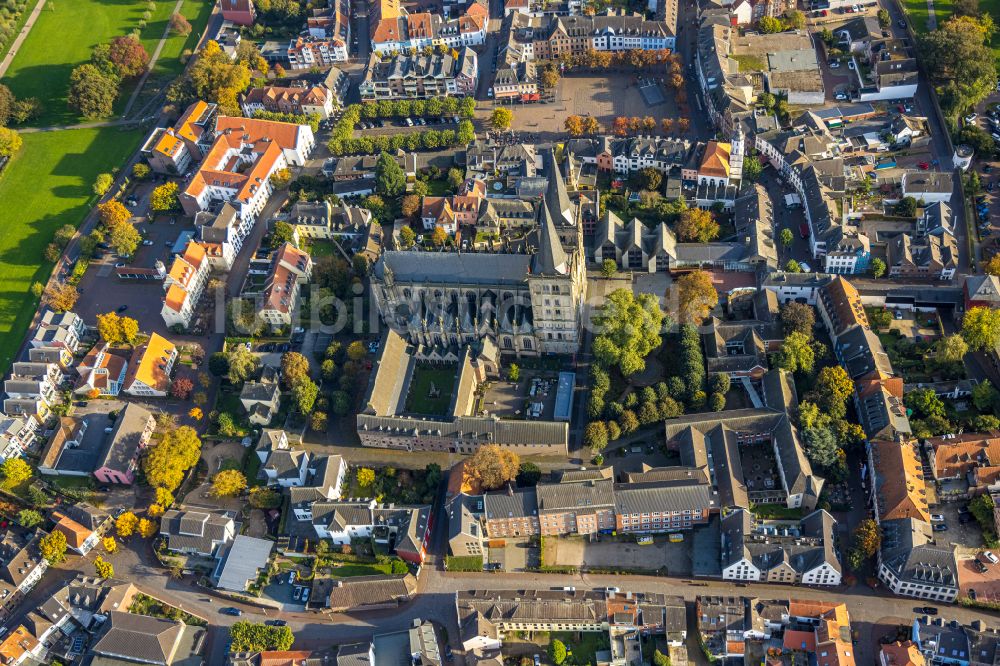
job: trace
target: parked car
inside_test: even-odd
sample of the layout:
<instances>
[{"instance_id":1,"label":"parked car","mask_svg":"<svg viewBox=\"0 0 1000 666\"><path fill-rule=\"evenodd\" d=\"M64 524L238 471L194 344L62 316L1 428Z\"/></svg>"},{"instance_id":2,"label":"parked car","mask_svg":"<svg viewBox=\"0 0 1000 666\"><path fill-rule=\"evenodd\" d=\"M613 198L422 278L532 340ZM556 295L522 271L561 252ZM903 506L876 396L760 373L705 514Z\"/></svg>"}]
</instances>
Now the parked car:
<instances>
[{"instance_id":1,"label":"parked car","mask_svg":"<svg viewBox=\"0 0 1000 666\"><path fill-rule=\"evenodd\" d=\"M152 246L154 245L153 241L146 239L148 240L143 240L142 243L143 246Z\"/></svg>"},{"instance_id":2,"label":"parked car","mask_svg":"<svg viewBox=\"0 0 1000 666\"><path fill-rule=\"evenodd\" d=\"M294 571L289 572L288 581L289 584L293 584L295 582L296 578L296 571L292 570Z\"/></svg>"},{"instance_id":3,"label":"parked car","mask_svg":"<svg viewBox=\"0 0 1000 666\"><path fill-rule=\"evenodd\" d=\"M924 606L918 611L928 615L938 615L938 608L931 606Z\"/></svg>"},{"instance_id":4,"label":"parked car","mask_svg":"<svg viewBox=\"0 0 1000 666\"><path fill-rule=\"evenodd\" d=\"M964 120L966 124L971 124L975 122L978 118L978 114L976 113L971 113L971 114L965 117Z\"/></svg>"},{"instance_id":5,"label":"parked car","mask_svg":"<svg viewBox=\"0 0 1000 666\"><path fill-rule=\"evenodd\" d=\"M301 601L304 603L308 601L310 594L310 588L306 587L302 589Z\"/></svg>"},{"instance_id":6,"label":"parked car","mask_svg":"<svg viewBox=\"0 0 1000 666\"><path fill-rule=\"evenodd\" d=\"M242 610L237 608L231 607L223 607L219 609L219 613L233 616L237 616L237 617L242 615Z\"/></svg>"},{"instance_id":7,"label":"parked car","mask_svg":"<svg viewBox=\"0 0 1000 666\"><path fill-rule=\"evenodd\" d=\"M905 20L901 19L900 18L897 22L898 27L904 29L906 28L906 24Z\"/></svg>"},{"instance_id":8,"label":"parked car","mask_svg":"<svg viewBox=\"0 0 1000 666\"><path fill-rule=\"evenodd\" d=\"M301 595L304 588L300 587L295 587L293 593L293 600L297 601L299 600Z\"/></svg>"},{"instance_id":9,"label":"parked car","mask_svg":"<svg viewBox=\"0 0 1000 666\"><path fill-rule=\"evenodd\" d=\"M1000 563L1000 559L992 551L988 550L981 554L990 562L995 565Z\"/></svg>"},{"instance_id":10,"label":"parked car","mask_svg":"<svg viewBox=\"0 0 1000 666\"><path fill-rule=\"evenodd\" d=\"M917 166L918 166L919 169L924 170L928 170L930 166L928 162L919 162Z\"/></svg>"},{"instance_id":11,"label":"parked car","mask_svg":"<svg viewBox=\"0 0 1000 666\"><path fill-rule=\"evenodd\" d=\"M287 625L287 622L284 620L278 619L266 620L265 624L269 626L274 626L278 627Z\"/></svg>"},{"instance_id":12,"label":"parked car","mask_svg":"<svg viewBox=\"0 0 1000 666\"><path fill-rule=\"evenodd\" d=\"M834 60L829 63L829 67L832 69L836 69L840 67L841 66L839 61Z\"/></svg>"},{"instance_id":13,"label":"parked car","mask_svg":"<svg viewBox=\"0 0 1000 666\"><path fill-rule=\"evenodd\" d=\"M122 305L117 308L116 312L120 313L123 312L127 310L129 306L127 304L123 305Z\"/></svg>"},{"instance_id":14,"label":"parked car","mask_svg":"<svg viewBox=\"0 0 1000 666\"><path fill-rule=\"evenodd\" d=\"M988 566L978 559L974 559L973 562L975 567L979 573L986 573L988 570Z\"/></svg>"},{"instance_id":15,"label":"parked car","mask_svg":"<svg viewBox=\"0 0 1000 666\"><path fill-rule=\"evenodd\" d=\"M933 526L933 530L937 532L943 532L948 530L948 526L946 524L942 523L935 523Z\"/></svg>"}]
</instances>

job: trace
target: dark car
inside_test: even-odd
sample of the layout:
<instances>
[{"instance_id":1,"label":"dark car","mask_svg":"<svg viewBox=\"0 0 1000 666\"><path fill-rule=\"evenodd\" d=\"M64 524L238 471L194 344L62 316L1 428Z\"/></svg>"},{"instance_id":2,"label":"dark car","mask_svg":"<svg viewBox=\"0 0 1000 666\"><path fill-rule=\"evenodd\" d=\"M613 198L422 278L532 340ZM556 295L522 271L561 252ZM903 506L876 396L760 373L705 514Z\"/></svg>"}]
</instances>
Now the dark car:
<instances>
[{"instance_id":1,"label":"dark car","mask_svg":"<svg viewBox=\"0 0 1000 666\"><path fill-rule=\"evenodd\" d=\"M277 627L286 626L287 622L285 620L277 619L268 620L264 623L269 626L273 626Z\"/></svg>"},{"instance_id":2,"label":"dark car","mask_svg":"<svg viewBox=\"0 0 1000 666\"><path fill-rule=\"evenodd\" d=\"M233 616L237 616L237 617L242 615L242 610L237 608L231 607L224 607L219 609L219 613Z\"/></svg>"},{"instance_id":3,"label":"dark car","mask_svg":"<svg viewBox=\"0 0 1000 666\"><path fill-rule=\"evenodd\" d=\"M925 606L918 609L918 611L928 615L938 615L938 608L931 606Z\"/></svg>"},{"instance_id":4,"label":"dark car","mask_svg":"<svg viewBox=\"0 0 1000 666\"><path fill-rule=\"evenodd\" d=\"M126 311L128 309L128 305L122 305L118 307L116 311L119 313Z\"/></svg>"},{"instance_id":5,"label":"dark car","mask_svg":"<svg viewBox=\"0 0 1000 666\"><path fill-rule=\"evenodd\" d=\"M943 532L948 530L948 526L945 524L939 524L941 523L933 525L933 529L934 531Z\"/></svg>"},{"instance_id":6,"label":"dark car","mask_svg":"<svg viewBox=\"0 0 1000 666\"><path fill-rule=\"evenodd\" d=\"M897 25L901 28L905 29L906 28L906 24L905 20L901 19L897 20Z\"/></svg>"}]
</instances>

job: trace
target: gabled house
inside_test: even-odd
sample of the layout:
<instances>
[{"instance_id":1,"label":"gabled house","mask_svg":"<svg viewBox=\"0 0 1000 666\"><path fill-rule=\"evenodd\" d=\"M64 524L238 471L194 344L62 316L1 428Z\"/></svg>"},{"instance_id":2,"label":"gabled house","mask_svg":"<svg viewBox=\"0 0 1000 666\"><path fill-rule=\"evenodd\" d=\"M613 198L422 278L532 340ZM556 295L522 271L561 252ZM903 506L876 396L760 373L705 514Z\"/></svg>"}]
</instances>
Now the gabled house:
<instances>
[{"instance_id":1,"label":"gabled house","mask_svg":"<svg viewBox=\"0 0 1000 666\"><path fill-rule=\"evenodd\" d=\"M258 310L260 317L274 329L289 326L298 303L301 285L307 282L311 276L312 262L310 255L294 246L290 242L286 242L274 254L262 294L262 302Z\"/></svg>"},{"instance_id":2,"label":"gabled house","mask_svg":"<svg viewBox=\"0 0 1000 666\"><path fill-rule=\"evenodd\" d=\"M155 429L155 419L151 413L136 403L128 403L119 413L108 436L105 450L97 459L93 473L96 479L101 483L130 485L134 482L140 454L148 445L152 434Z\"/></svg>"},{"instance_id":3,"label":"gabled house","mask_svg":"<svg viewBox=\"0 0 1000 666\"><path fill-rule=\"evenodd\" d=\"M49 347L63 348L74 354L79 348L81 338L85 335L86 327L82 319L72 312L57 313L51 310L46 310L29 343L33 348Z\"/></svg>"},{"instance_id":4,"label":"gabled house","mask_svg":"<svg viewBox=\"0 0 1000 666\"><path fill-rule=\"evenodd\" d=\"M80 362L77 366L79 376L74 387L74 393L80 395L91 396L95 395L113 397L118 395L122 388L127 374L129 357L126 351L112 348L106 343L101 342L94 346Z\"/></svg>"},{"instance_id":5,"label":"gabled house","mask_svg":"<svg viewBox=\"0 0 1000 666\"><path fill-rule=\"evenodd\" d=\"M220 549L235 538L235 524L229 515L211 511L173 509L166 512L161 519L160 536L167 539L167 548L171 551L208 557L215 557Z\"/></svg>"},{"instance_id":6,"label":"gabled house","mask_svg":"<svg viewBox=\"0 0 1000 666\"><path fill-rule=\"evenodd\" d=\"M32 416L8 416L0 418L0 459L5 460L12 457L20 457L36 440L41 425Z\"/></svg>"},{"instance_id":7,"label":"gabled house","mask_svg":"<svg viewBox=\"0 0 1000 666\"><path fill-rule=\"evenodd\" d=\"M272 419L280 408L280 399L281 393L277 371L270 367L265 367L259 380L245 383L240 393L240 401L248 415L250 422L259 425L269 425Z\"/></svg>"},{"instance_id":8,"label":"gabled house","mask_svg":"<svg viewBox=\"0 0 1000 666\"><path fill-rule=\"evenodd\" d=\"M172 128L155 128L140 150L153 172L178 176L186 174L203 156L204 142L211 132L217 112L217 104L198 101L188 107ZM252 6L251 0L235 0Z\"/></svg>"},{"instance_id":9,"label":"gabled house","mask_svg":"<svg viewBox=\"0 0 1000 666\"><path fill-rule=\"evenodd\" d=\"M161 315L167 327L189 327L195 314L195 310L207 284L211 271L211 261L207 247L192 239L187 245L183 254L175 256L170 269L164 278L163 285L165 293Z\"/></svg>"},{"instance_id":10,"label":"gabled house","mask_svg":"<svg viewBox=\"0 0 1000 666\"><path fill-rule=\"evenodd\" d=\"M122 390L129 395L145 397L165 397L169 390L171 372L178 355L178 351L175 345L165 338L156 333L152 333L146 343L138 346L132 355Z\"/></svg>"}]
</instances>

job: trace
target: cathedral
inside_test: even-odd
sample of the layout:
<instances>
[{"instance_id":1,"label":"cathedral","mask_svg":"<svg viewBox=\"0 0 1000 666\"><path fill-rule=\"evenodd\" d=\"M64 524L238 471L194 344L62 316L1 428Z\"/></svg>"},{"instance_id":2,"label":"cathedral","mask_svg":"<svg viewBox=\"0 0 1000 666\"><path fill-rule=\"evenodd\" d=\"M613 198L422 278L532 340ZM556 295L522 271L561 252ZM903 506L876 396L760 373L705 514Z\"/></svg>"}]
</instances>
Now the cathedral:
<instances>
[{"instance_id":1,"label":"cathedral","mask_svg":"<svg viewBox=\"0 0 1000 666\"><path fill-rule=\"evenodd\" d=\"M586 287L586 265L580 210L570 199L560 170L551 151L543 155L548 182L535 213L536 227L525 243L508 252L418 251L386 251L373 268L372 291L384 323L409 342L430 347L473 344L489 337L504 354L531 356L547 353L569 354L577 352L582 342L583 311Z\"/></svg>"}]
</instances>

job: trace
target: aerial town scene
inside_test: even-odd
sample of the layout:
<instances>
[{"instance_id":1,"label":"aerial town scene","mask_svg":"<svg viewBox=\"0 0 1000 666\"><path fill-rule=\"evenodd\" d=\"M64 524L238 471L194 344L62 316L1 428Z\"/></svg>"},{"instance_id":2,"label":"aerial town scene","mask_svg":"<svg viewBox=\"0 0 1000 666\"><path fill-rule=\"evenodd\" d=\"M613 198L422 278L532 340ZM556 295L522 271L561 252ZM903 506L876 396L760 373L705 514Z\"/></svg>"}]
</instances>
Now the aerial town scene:
<instances>
[{"instance_id":1,"label":"aerial town scene","mask_svg":"<svg viewBox=\"0 0 1000 666\"><path fill-rule=\"evenodd\" d=\"M1000 0L363 0L0 0L0 663L4 666L869 666L1000 666Z\"/></svg>"}]
</instances>

